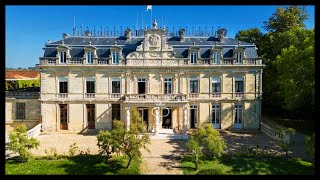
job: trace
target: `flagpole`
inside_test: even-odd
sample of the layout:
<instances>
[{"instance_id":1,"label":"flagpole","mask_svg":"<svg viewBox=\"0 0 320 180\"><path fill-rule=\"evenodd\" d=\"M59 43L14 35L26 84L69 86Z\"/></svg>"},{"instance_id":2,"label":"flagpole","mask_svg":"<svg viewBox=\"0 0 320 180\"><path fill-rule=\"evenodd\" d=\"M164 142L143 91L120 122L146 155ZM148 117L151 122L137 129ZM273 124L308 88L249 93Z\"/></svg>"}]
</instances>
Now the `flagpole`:
<instances>
[{"instance_id":1,"label":"flagpole","mask_svg":"<svg viewBox=\"0 0 320 180\"><path fill-rule=\"evenodd\" d=\"M152 7L151 9L151 22L150 27L153 27L152 26ZM150 28L150 29L151 29L152 28Z\"/></svg>"}]
</instances>

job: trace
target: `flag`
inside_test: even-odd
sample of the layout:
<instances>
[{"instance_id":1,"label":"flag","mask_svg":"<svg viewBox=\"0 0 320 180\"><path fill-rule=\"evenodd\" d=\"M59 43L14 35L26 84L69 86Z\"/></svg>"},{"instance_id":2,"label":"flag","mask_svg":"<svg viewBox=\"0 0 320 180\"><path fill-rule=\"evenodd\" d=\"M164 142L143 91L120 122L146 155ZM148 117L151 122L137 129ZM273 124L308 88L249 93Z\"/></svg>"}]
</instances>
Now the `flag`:
<instances>
[{"instance_id":1,"label":"flag","mask_svg":"<svg viewBox=\"0 0 320 180\"><path fill-rule=\"evenodd\" d=\"M146 13L148 10L152 10L152 5L147 5L146 8Z\"/></svg>"}]
</instances>

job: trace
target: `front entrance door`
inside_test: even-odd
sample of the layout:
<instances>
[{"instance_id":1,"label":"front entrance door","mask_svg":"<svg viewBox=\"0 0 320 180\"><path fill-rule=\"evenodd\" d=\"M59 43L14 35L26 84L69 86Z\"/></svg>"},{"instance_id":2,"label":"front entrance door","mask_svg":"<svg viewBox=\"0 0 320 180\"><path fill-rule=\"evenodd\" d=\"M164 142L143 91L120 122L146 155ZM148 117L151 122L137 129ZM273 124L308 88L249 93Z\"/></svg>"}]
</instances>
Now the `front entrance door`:
<instances>
[{"instance_id":1,"label":"front entrance door","mask_svg":"<svg viewBox=\"0 0 320 180\"><path fill-rule=\"evenodd\" d=\"M139 108L139 113L141 117L142 121L146 124L147 131L149 129L148 124L148 109L146 108Z\"/></svg>"},{"instance_id":2,"label":"front entrance door","mask_svg":"<svg viewBox=\"0 0 320 180\"><path fill-rule=\"evenodd\" d=\"M87 117L88 129L95 129L95 104L89 104L85 105L87 106Z\"/></svg>"},{"instance_id":3,"label":"front entrance door","mask_svg":"<svg viewBox=\"0 0 320 180\"><path fill-rule=\"evenodd\" d=\"M68 130L68 113L67 104L61 104L59 105L60 107L60 129L63 130Z\"/></svg>"},{"instance_id":4,"label":"front entrance door","mask_svg":"<svg viewBox=\"0 0 320 180\"><path fill-rule=\"evenodd\" d=\"M197 126L197 113L198 115L197 110L197 105L191 105L190 108L190 128L196 128Z\"/></svg>"},{"instance_id":5,"label":"front entrance door","mask_svg":"<svg viewBox=\"0 0 320 180\"><path fill-rule=\"evenodd\" d=\"M172 129L172 115L171 110L172 112L171 108L166 109L165 107L162 111L162 128L171 129Z\"/></svg>"}]
</instances>

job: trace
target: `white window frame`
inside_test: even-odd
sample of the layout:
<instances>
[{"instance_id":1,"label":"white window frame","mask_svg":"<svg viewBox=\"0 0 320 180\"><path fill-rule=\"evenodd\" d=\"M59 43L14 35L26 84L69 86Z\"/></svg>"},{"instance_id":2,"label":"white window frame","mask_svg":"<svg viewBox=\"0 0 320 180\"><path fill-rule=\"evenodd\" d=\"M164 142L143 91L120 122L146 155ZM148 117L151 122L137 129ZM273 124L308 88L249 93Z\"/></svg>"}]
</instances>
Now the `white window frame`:
<instances>
[{"instance_id":1,"label":"white window frame","mask_svg":"<svg viewBox=\"0 0 320 180\"><path fill-rule=\"evenodd\" d=\"M172 88L173 90L172 83L172 78L165 78L164 83L164 93L167 94L172 94ZM165 89L167 88L167 93L165 93ZM169 82L170 84L170 89L169 86Z\"/></svg>"},{"instance_id":2,"label":"white window frame","mask_svg":"<svg viewBox=\"0 0 320 180\"><path fill-rule=\"evenodd\" d=\"M241 76L242 77L238 76L240 77L235 77L234 80L234 92L237 93L244 93L245 91L245 78ZM243 82L242 85L243 83L243 87L242 90L244 91L240 92L237 92L236 89L236 81L242 81Z\"/></svg>"},{"instance_id":3,"label":"white window frame","mask_svg":"<svg viewBox=\"0 0 320 180\"><path fill-rule=\"evenodd\" d=\"M87 82L89 81L93 81L94 83L94 87L95 85L94 90L95 90L94 93L95 95L96 91L96 83L97 85L95 78L86 78L85 81L85 93L89 93L87 91Z\"/></svg>"},{"instance_id":4,"label":"white window frame","mask_svg":"<svg viewBox=\"0 0 320 180\"><path fill-rule=\"evenodd\" d=\"M68 90L67 90L69 94L69 88L68 77L60 77L58 78L57 89L57 93L60 93L60 82L67 82Z\"/></svg>"},{"instance_id":5,"label":"white window frame","mask_svg":"<svg viewBox=\"0 0 320 180\"><path fill-rule=\"evenodd\" d=\"M59 54L59 63L62 64L66 64L67 55L67 51L60 51ZM64 54L66 55L63 55Z\"/></svg>"},{"instance_id":6,"label":"white window frame","mask_svg":"<svg viewBox=\"0 0 320 180\"><path fill-rule=\"evenodd\" d=\"M211 80L211 86L212 90L211 90L212 92L210 93L221 93L221 86L222 88L221 83L221 78L219 77L212 77ZM213 85L213 83L219 83L220 85L220 91L214 92L216 91L213 91L214 90Z\"/></svg>"},{"instance_id":7,"label":"white window frame","mask_svg":"<svg viewBox=\"0 0 320 180\"><path fill-rule=\"evenodd\" d=\"M112 52L112 64L119 64L119 52Z\"/></svg>"},{"instance_id":8,"label":"white window frame","mask_svg":"<svg viewBox=\"0 0 320 180\"><path fill-rule=\"evenodd\" d=\"M220 64L220 52L213 52L213 58L212 56L213 60L213 64Z\"/></svg>"},{"instance_id":9,"label":"white window frame","mask_svg":"<svg viewBox=\"0 0 320 180\"><path fill-rule=\"evenodd\" d=\"M220 129L221 127L221 115L220 104L214 103L216 104L212 104L212 111L211 113L212 117L211 122L214 128ZM219 123L219 127L218 128L214 125L217 124L217 115L219 119L218 125ZM213 112L215 115L215 117L213 117Z\"/></svg>"},{"instance_id":10,"label":"white window frame","mask_svg":"<svg viewBox=\"0 0 320 180\"><path fill-rule=\"evenodd\" d=\"M87 59L87 64L93 64L94 59L94 55L93 51L87 51L87 57L86 55Z\"/></svg>"},{"instance_id":11,"label":"white window frame","mask_svg":"<svg viewBox=\"0 0 320 180\"><path fill-rule=\"evenodd\" d=\"M196 52L191 52L190 55L190 59L191 57L190 62L192 64L197 64L197 57L198 53Z\"/></svg>"},{"instance_id":12,"label":"white window frame","mask_svg":"<svg viewBox=\"0 0 320 180\"><path fill-rule=\"evenodd\" d=\"M241 129L243 128L244 117L243 114L243 105L241 103L237 103L236 105L235 103L235 113L234 124L234 128ZM239 118L240 116L238 115L241 115L241 118ZM239 126L238 128L238 125L241 125L241 127ZM241 119L241 122L238 121ZM241 109L241 114L240 112ZM237 116L237 120L236 118Z\"/></svg>"},{"instance_id":13,"label":"white window frame","mask_svg":"<svg viewBox=\"0 0 320 180\"><path fill-rule=\"evenodd\" d=\"M197 127L198 123L199 114L198 105L196 104L191 104L190 107L190 112L191 110L191 109L195 109L196 111L195 116L196 116L194 124L196 129L198 126ZM190 117L189 123L190 122L191 123L191 112L189 117ZM190 125L191 128L191 124Z\"/></svg>"},{"instance_id":14,"label":"white window frame","mask_svg":"<svg viewBox=\"0 0 320 180\"><path fill-rule=\"evenodd\" d=\"M236 54L236 64L243 64L243 53L240 51L239 50Z\"/></svg>"},{"instance_id":15,"label":"white window frame","mask_svg":"<svg viewBox=\"0 0 320 180\"><path fill-rule=\"evenodd\" d=\"M199 94L200 88L200 83L199 78L190 78L189 81L189 89L190 93ZM195 81L199 82L197 83L198 85L197 92L191 92L191 81Z\"/></svg>"}]
</instances>

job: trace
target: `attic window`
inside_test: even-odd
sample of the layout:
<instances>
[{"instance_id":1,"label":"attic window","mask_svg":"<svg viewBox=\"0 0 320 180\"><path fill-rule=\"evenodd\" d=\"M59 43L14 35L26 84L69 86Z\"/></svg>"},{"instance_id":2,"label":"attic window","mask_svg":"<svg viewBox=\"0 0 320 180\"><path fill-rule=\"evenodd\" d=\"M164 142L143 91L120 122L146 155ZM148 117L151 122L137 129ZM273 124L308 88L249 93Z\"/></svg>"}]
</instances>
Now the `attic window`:
<instances>
[{"instance_id":1,"label":"attic window","mask_svg":"<svg viewBox=\"0 0 320 180\"><path fill-rule=\"evenodd\" d=\"M119 52L113 52L112 55L112 63L115 64L119 64Z\"/></svg>"},{"instance_id":2,"label":"attic window","mask_svg":"<svg viewBox=\"0 0 320 180\"><path fill-rule=\"evenodd\" d=\"M90 64L94 63L93 62L93 51L88 51L87 54L87 62Z\"/></svg>"},{"instance_id":3,"label":"attic window","mask_svg":"<svg viewBox=\"0 0 320 180\"><path fill-rule=\"evenodd\" d=\"M66 62L66 51L60 51L60 63L61 63L65 64Z\"/></svg>"},{"instance_id":4,"label":"attic window","mask_svg":"<svg viewBox=\"0 0 320 180\"><path fill-rule=\"evenodd\" d=\"M213 55L213 64L219 64L220 60L220 52L213 52L212 57Z\"/></svg>"},{"instance_id":5,"label":"attic window","mask_svg":"<svg viewBox=\"0 0 320 180\"><path fill-rule=\"evenodd\" d=\"M191 60L191 64L196 64L197 62L197 52L191 52L191 56L190 54Z\"/></svg>"},{"instance_id":6,"label":"attic window","mask_svg":"<svg viewBox=\"0 0 320 180\"><path fill-rule=\"evenodd\" d=\"M242 64L243 53L241 52L237 52L236 57L236 64Z\"/></svg>"}]
</instances>

